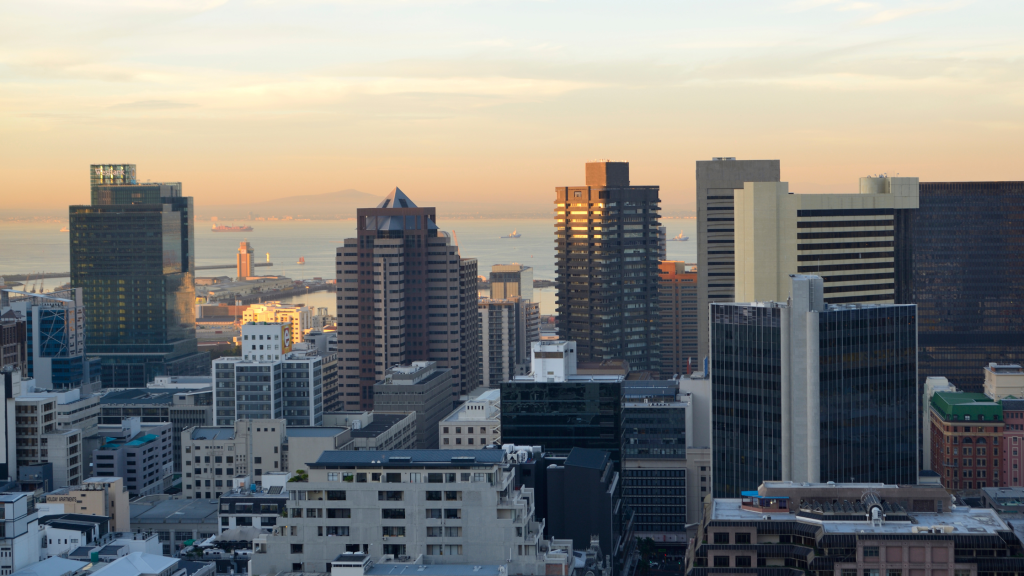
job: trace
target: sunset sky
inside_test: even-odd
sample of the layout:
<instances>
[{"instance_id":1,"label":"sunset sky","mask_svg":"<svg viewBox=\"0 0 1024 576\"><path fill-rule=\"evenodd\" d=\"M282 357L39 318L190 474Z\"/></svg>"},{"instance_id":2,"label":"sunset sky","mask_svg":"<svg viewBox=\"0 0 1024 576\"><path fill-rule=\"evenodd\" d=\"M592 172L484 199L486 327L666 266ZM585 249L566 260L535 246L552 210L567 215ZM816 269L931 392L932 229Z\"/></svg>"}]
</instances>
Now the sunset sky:
<instances>
[{"instance_id":1,"label":"sunset sky","mask_svg":"<svg viewBox=\"0 0 1024 576\"><path fill-rule=\"evenodd\" d=\"M353 188L382 196L397 184L421 205L435 199L551 204L556 186L583 184L583 162L602 157L630 161L633 184L661 184L667 205L693 203L695 160L721 156L782 159L782 176L795 192L854 191L858 176L883 172L932 180L1024 180L1024 3L1019 0L763 1L271 0L4 0L0 7L0 210L88 203L88 164L104 162L135 162L141 179L180 181L201 205L236 203Z\"/></svg>"}]
</instances>

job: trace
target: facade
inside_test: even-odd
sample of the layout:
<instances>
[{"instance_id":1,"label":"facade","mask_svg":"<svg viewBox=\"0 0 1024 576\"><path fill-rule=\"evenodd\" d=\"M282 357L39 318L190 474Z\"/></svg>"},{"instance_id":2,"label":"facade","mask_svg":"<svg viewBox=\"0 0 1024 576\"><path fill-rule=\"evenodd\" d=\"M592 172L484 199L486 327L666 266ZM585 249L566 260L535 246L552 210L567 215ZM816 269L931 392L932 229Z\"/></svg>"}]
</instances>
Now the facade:
<instances>
[{"instance_id":1,"label":"facade","mask_svg":"<svg viewBox=\"0 0 1024 576\"><path fill-rule=\"evenodd\" d=\"M6 576L40 561L41 534L38 521L38 514L31 494L23 493L0 493L0 509L2 513L0 524L3 528L0 532L0 574Z\"/></svg>"},{"instance_id":2,"label":"facade","mask_svg":"<svg viewBox=\"0 0 1024 576\"><path fill-rule=\"evenodd\" d=\"M620 554L620 549L630 549L635 541L630 520L633 512L625 506L621 498L622 488L619 475L615 470L615 465L607 451L574 447L562 463L548 465L545 473L546 477L547 525L548 533L559 538L571 539L574 548L585 548L595 534L599 539L601 550L616 557L617 573L621 574L622 559L630 554Z\"/></svg>"},{"instance_id":3,"label":"facade","mask_svg":"<svg viewBox=\"0 0 1024 576\"><path fill-rule=\"evenodd\" d=\"M278 519L278 527L271 534L256 536L251 564L251 574L275 574L281 572L319 572L344 552L394 556L396 560L407 561L422 555L426 562L467 565L508 564L508 573L528 575L555 574L568 576L572 569L572 541L544 541L544 525L534 519L533 489L517 489L515 474L501 450L417 450L381 452L326 452L309 469L309 481L288 482L288 517Z\"/></svg>"},{"instance_id":4,"label":"facade","mask_svg":"<svg viewBox=\"0 0 1024 576\"><path fill-rule=\"evenodd\" d=\"M16 412L16 395L21 393L21 372L10 365L5 367L0 366L0 382L3 386L3 405L0 409L0 480L12 480L19 477L17 449L17 434L16 425L18 416Z\"/></svg>"},{"instance_id":5,"label":"facade","mask_svg":"<svg viewBox=\"0 0 1024 576\"><path fill-rule=\"evenodd\" d=\"M1024 197L1024 181L1008 182L926 182L920 184L920 208L910 213L906 226L912 242L910 280L898 289L901 303L917 303L921 321L919 338L921 377L944 375L964 391L981 392L983 381L977 367L991 363L1024 365L1024 316L1020 310L1024 292Z\"/></svg>"},{"instance_id":6,"label":"facade","mask_svg":"<svg viewBox=\"0 0 1024 576\"><path fill-rule=\"evenodd\" d=\"M574 447L607 450L614 461L619 462L622 388L625 375L577 375L577 350L575 342L557 341L542 341L533 344L531 374L519 376L501 385L501 429L503 442L522 446L543 446L546 451L554 455L567 455Z\"/></svg>"},{"instance_id":7,"label":"facade","mask_svg":"<svg viewBox=\"0 0 1024 576\"><path fill-rule=\"evenodd\" d=\"M133 528L138 532L157 534L164 556L170 556L184 548L184 543L189 539L201 541L217 535L218 511L218 503L209 499L172 499L153 497L134 501L130 506Z\"/></svg>"},{"instance_id":8,"label":"facade","mask_svg":"<svg viewBox=\"0 0 1024 576\"><path fill-rule=\"evenodd\" d=\"M66 417L62 423L58 417L58 408L70 404L82 403L78 388L64 392L48 393L23 392L15 398L17 450L17 463L19 467L43 464L48 462L53 464L53 487L77 486L84 478L87 457L83 449L83 429L69 426ZM95 430L96 422L94 413L90 426ZM28 383L23 381L21 386L28 387Z\"/></svg>"},{"instance_id":9,"label":"facade","mask_svg":"<svg viewBox=\"0 0 1024 576\"><path fill-rule=\"evenodd\" d=\"M159 388L151 387L108 392L99 399L99 424L118 425L126 418L138 417L142 423L161 423L168 422L172 425L174 465L175 473L182 473L181 448L180 440L182 431L192 427L213 425L213 396L208 377L204 388Z\"/></svg>"},{"instance_id":10,"label":"facade","mask_svg":"<svg viewBox=\"0 0 1024 576\"><path fill-rule=\"evenodd\" d=\"M218 533L241 527L252 527L271 530L288 514L289 494L286 489L287 484L283 482L275 487L262 486L252 491L250 486L238 487L220 496Z\"/></svg>"},{"instance_id":11,"label":"facade","mask_svg":"<svg viewBox=\"0 0 1024 576\"><path fill-rule=\"evenodd\" d=\"M63 514L79 514L93 516L101 516L109 519L110 530L116 532L131 532L129 504L129 494L122 477L89 477L81 485L57 489L44 495L43 499L48 506L60 505Z\"/></svg>"},{"instance_id":12,"label":"facade","mask_svg":"<svg viewBox=\"0 0 1024 576\"><path fill-rule=\"evenodd\" d=\"M262 419L285 418L291 426L315 426L322 425L324 364L330 362L332 356L322 356L319 350L305 344L293 345L292 323L251 322L242 326L242 357L219 357L213 364L216 424L222 426L229 425L237 419Z\"/></svg>"},{"instance_id":13,"label":"facade","mask_svg":"<svg viewBox=\"0 0 1024 576\"><path fill-rule=\"evenodd\" d=\"M1002 365L992 362L984 367L984 393L991 398L998 400L1011 396L1018 398L1024 398L1024 369L1019 365L1014 364L1008 365Z\"/></svg>"},{"instance_id":14,"label":"facade","mask_svg":"<svg viewBox=\"0 0 1024 576\"><path fill-rule=\"evenodd\" d=\"M236 256L237 280L244 280L250 277L255 276L254 271L254 250L248 241L241 241L238 252Z\"/></svg>"},{"instance_id":15,"label":"facade","mask_svg":"<svg viewBox=\"0 0 1024 576\"><path fill-rule=\"evenodd\" d=\"M55 389L83 388L87 391L94 391L100 387L100 363L98 359L88 359L85 354L85 312L81 287L44 294L32 294L7 291L5 295L9 305L0 307L0 313L13 312L15 317L23 321L24 341L24 368L21 378L34 380L36 388Z\"/></svg>"},{"instance_id":16,"label":"facade","mask_svg":"<svg viewBox=\"0 0 1024 576\"><path fill-rule=\"evenodd\" d=\"M740 499L709 499L693 545L686 558L685 574L692 576L716 573L759 575L803 573L809 576L927 574L941 574L965 576L1019 572L1020 541L994 511L953 506L950 495L938 485L901 486L877 484L808 484L768 481L755 490L745 491Z\"/></svg>"},{"instance_id":17,"label":"facade","mask_svg":"<svg viewBox=\"0 0 1024 576\"><path fill-rule=\"evenodd\" d=\"M306 350L311 351L315 350L323 358L322 371L322 400L324 412L341 410L344 405L344 395L339 383L337 337L336 332L330 331L325 332L319 329L313 329L304 336ZM313 318L323 318L318 315Z\"/></svg>"},{"instance_id":18,"label":"facade","mask_svg":"<svg viewBox=\"0 0 1024 576\"><path fill-rule=\"evenodd\" d=\"M394 450L413 449L416 445L416 413L398 414L367 412L334 412L325 414L325 426L346 427L350 429L351 444L346 449L357 450Z\"/></svg>"},{"instance_id":19,"label":"facade","mask_svg":"<svg viewBox=\"0 0 1024 576\"><path fill-rule=\"evenodd\" d=\"M477 315L478 285L479 278L477 260L473 258L460 258L459 278L460 306L460 387L458 392L460 396L466 395L481 385L482 380L481 367L481 357L482 351L479 319ZM453 397L453 404L458 401Z\"/></svg>"},{"instance_id":20,"label":"facade","mask_svg":"<svg viewBox=\"0 0 1024 576\"><path fill-rule=\"evenodd\" d=\"M301 343L306 332L312 329L313 317L313 312L311 308L304 306L297 306L287 305L274 301L252 305L243 312L242 320L244 324L252 323L256 325L267 324L282 324L287 326L289 339L292 344Z\"/></svg>"},{"instance_id":21,"label":"facade","mask_svg":"<svg viewBox=\"0 0 1024 576\"><path fill-rule=\"evenodd\" d=\"M634 370L661 370L658 271L660 253L658 235L660 212L659 186L630 186L628 162L592 162L586 164L586 186L556 188L556 274L558 333L560 340L574 341L578 347L577 354L581 361L625 359Z\"/></svg>"},{"instance_id":22,"label":"facade","mask_svg":"<svg viewBox=\"0 0 1024 576\"><path fill-rule=\"evenodd\" d=\"M702 365L709 352L708 324L703 321L710 302L733 302L735 293L734 192L744 187L745 182L779 182L781 178L780 160L737 160L731 157L718 157L708 161L697 161L696 166L697 229L698 255L697 259L698 281L698 308L702 318L698 325L698 355Z\"/></svg>"},{"instance_id":23,"label":"facade","mask_svg":"<svg viewBox=\"0 0 1024 576\"><path fill-rule=\"evenodd\" d=\"M139 418L126 418L121 425L101 425L98 432L105 439L103 444L93 451L94 472L97 476L123 478L130 497L136 497L162 493L171 487L174 471L172 428L171 423L141 423Z\"/></svg>"},{"instance_id":24,"label":"facade","mask_svg":"<svg viewBox=\"0 0 1024 576\"><path fill-rule=\"evenodd\" d=\"M472 399L465 402L439 422L439 449L475 449L480 447L501 444L500 390L490 390Z\"/></svg>"},{"instance_id":25,"label":"facade","mask_svg":"<svg viewBox=\"0 0 1024 576\"><path fill-rule=\"evenodd\" d=\"M438 424L451 407L451 370L439 368L434 362L418 361L409 366L397 366L388 370L383 380L374 386L374 393L376 410L380 412L403 413L416 413L417 442L416 447L420 449L435 449L438 445Z\"/></svg>"},{"instance_id":26,"label":"facade","mask_svg":"<svg viewBox=\"0 0 1024 576\"><path fill-rule=\"evenodd\" d=\"M0 304L0 368L7 366L12 366L24 374L27 370L27 346L26 323L24 318L10 310L2 311L6 306ZM8 293L0 290L0 295L6 298Z\"/></svg>"},{"instance_id":27,"label":"facade","mask_svg":"<svg viewBox=\"0 0 1024 576\"><path fill-rule=\"evenodd\" d=\"M194 306L194 216L191 197L182 196L181 183L137 183L134 164L90 166L91 205L70 206L70 239L71 286L82 287L88 337L86 354L101 358L103 387L143 387L157 375L206 374L209 368L209 354L197 351Z\"/></svg>"},{"instance_id":28,"label":"facade","mask_svg":"<svg viewBox=\"0 0 1024 576\"><path fill-rule=\"evenodd\" d=\"M662 261L659 266L660 272L660 294L662 377L668 377L691 374L693 370L701 370L698 354L698 322L703 321L704 315L699 313L697 305L698 275L695 270L688 270L684 261Z\"/></svg>"},{"instance_id":29,"label":"facade","mask_svg":"<svg viewBox=\"0 0 1024 576\"><path fill-rule=\"evenodd\" d=\"M1000 402L1002 406L1004 423L1003 429L1003 438L1000 444L1004 454L1001 460L996 459L996 463L1000 466L998 486L1009 487L1017 487L1024 486L1024 459L1021 454L1024 449L1024 399L1002 399ZM994 480L992 486L998 485Z\"/></svg>"},{"instance_id":30,"label":"facade","mask_svg":"<svg viewBox=\"0 0 1024 576\"><path fill-rule=\"evenodd\" d=\"M464 359L460 351L471 344L461 334L463 311L472 312L471 322L476 323L475 291L471 295L458 249L448 234L437 229L435 207L419 208L397 187L378 207L357 209L357 237L349 239L337 251L339 379L345 394L345 410L371 410L374 406L373 391L376 383L384 379L387 368L416 361L434 361L439 367L450 369L452 377L451 404L468 384L464 385L461 372ZM348 395L358 392L358 397Z\"/></svg>"},{"instance_id":31,"label":"facade","mask_svg":"<svg viewBox=\"0 0 1024 576\"><path fill-rule=\"evenodd\" d=\"M520 339L517 330L519 326L520 308L520 300L516 298L503 300L495 300L487 298L481 298L478 303L478 311L480 323L482 385L486 387L497 387L517 374L517 365L521 362Z\"/></svg>"},{"instance_id":32,"label":"facade","mask_svg":"<svg viewBox=\"0 0 1024 576\"><path fill-rule=\"evenodd\" d=\"M1001 459L1008 459L1006 453L1000 454L1004 425L1002 404L982 394L953 392L937 392L930 398L930 405L932 469L939 474L943 486L951 490L982 488L1001 485Z\"/></svg>"},{"instance_id":33,"label":"facade","mask_svg":"<svg viewBox=\"0 0 1024 576\"><path fill-rule=\"evenodd\" d=\"M507 299L517 296L523 300L534 301L533 286L534 275L533 268L516 263L512 264L498 264L492 265L490 276L488 280L490 287L490 298L498 300Z\"/></svg>"},{"instance_id":34,"label":"facade","mask_svg":"<svg viewBox=\"0 0 1024 576\"><path fill-rule=\"evenodd\" d=\"M711 304L711 367L714 486L715 497L733 497L768 478L812 482L848 480L908 484L916 481L918 471L919 419L916 353L916 318L914 305L825 305L821 277L793 275L789 303Z\"/></svg>"},{"instance_id":35,"label":"facade","mask_svg":"<svg viewBox=\"0 0 1024 576\"><path fill-rule=\"evenodd\" d=\"M825 301L832 304L851 303L894 303L895 286L910 274L908 262L904 256L908 249L907 229L901 224L908 219L907 212L917 209L919 204L918 179L905 177L867 177L859 179L860 194L791 194L787 182L748 182L734 193L735 235L735 302L782 301L789 291L789 276L796 273L819 275L823 278Z\"/></svg>"}]
</instances>

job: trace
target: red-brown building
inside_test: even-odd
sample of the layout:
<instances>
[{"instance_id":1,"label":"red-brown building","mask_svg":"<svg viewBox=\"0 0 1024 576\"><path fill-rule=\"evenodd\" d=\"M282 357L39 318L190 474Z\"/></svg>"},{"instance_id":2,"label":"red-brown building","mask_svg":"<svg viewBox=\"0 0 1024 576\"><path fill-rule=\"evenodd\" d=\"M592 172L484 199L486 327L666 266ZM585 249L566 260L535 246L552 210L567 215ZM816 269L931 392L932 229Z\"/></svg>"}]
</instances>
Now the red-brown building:
<instances>
[{"instance_id":1,"label":"red-brown building","mask_svg":"<svg viewBox=\"0 0 1024 576\"><path fill-rule=\"evenodd\" d=\"M701 370L698 358L698 323L701 319L697 306L697 273L695 267L691 266L689 272L684 261L662 261L659 266L660 278L662 376L667 378L672 376L689 374L691 370ZM703 321L708 321L706 312Z\"/></svg>"},{"instance_id":2,"label":"red-brown building","mask_svg":"<svg viewBox=\"0 0 1024 576\"><path fill-rule=\"evenodd\" d=\"M932 468L940 475L943 486L949 489L976 489L1003 485L1002 462L1005 452L999 452L1005 447L1003 412L1002 405L983 394L955 392L938 392L931 396L930 411L932 454Z\"/></svg>"}]
</instances>

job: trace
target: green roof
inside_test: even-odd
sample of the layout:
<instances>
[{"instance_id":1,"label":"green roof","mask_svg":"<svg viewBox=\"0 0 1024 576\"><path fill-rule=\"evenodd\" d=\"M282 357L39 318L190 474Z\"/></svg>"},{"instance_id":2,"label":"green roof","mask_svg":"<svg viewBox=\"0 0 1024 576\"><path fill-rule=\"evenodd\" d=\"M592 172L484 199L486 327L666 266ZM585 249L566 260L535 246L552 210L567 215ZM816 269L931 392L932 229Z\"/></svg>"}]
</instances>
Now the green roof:
<instances>
[{"instance_id":1,"label":"green roof","mask_svg":"<svg viewBox=\"0 0 1024 576\"><path fill-rule=\"evenodd\" d=\"M994 401L984 394L976 393L952 392L936 392L931 398L931 405L945 421L990 421L1001 422L1003 418L1002 404Z\"/></svg>"}]
</instances>

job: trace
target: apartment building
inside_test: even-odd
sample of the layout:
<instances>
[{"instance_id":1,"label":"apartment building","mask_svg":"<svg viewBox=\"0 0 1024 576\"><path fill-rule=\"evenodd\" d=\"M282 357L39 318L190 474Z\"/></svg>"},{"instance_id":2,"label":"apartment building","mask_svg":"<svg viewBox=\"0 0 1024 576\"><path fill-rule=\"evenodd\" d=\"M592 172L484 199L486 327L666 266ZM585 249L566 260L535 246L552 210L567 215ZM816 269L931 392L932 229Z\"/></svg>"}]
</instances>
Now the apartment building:
<instances>
[{"instance_id":1,"label":"apartment building","mask_svg":"<svg viewBox=\"0 0 1024 576\"><path fill-rule=\"evenodd\" d=\"M495 444L501 444L501 425L500 390L495 389L487 391L472 399L465 402L439 422L439 449L475 449Z\"/></svg>"},{"instance_id":2,"label":"apartment building","mask_svg":"<svg viewBox=\"0 0 1024 576\"><path fill-rule=\"evenodd\" d=\"M61 487L80 484L84 478L86 459L83 453L83 431L78 428L62 428L58 422L58 406L79 402L79 390L75 389L66 392L48 393L25 392L15 398L15 425L18 466L31 466L49 462L53 463L54 486ZM65 414L66 422L71 418Z\"/></svg>"},{"instance_id":3,"label":"apartment building","mask_svg":"<svg viewBox=\"0 0 1024 576\"><path fill-rule=\"evenodd\" d=\"M242 317L243 323L260 323L283 324L288 326L289 341L294 344L303 342L303 338L306 332L312 328L313 318L313 310L305 306L296 306L286 305L276 301L269 301L264 303L254 304L244 311Z\"/></svg>"}]
</instances>

